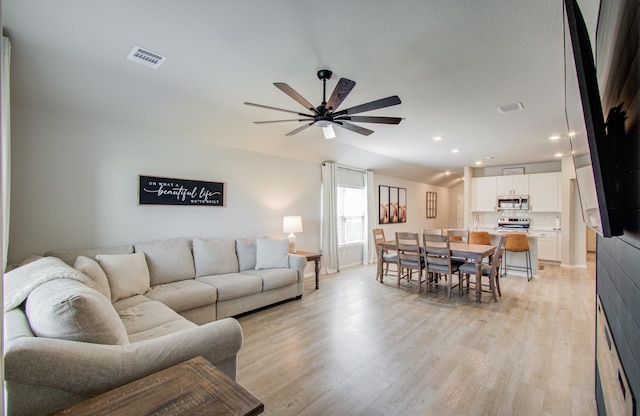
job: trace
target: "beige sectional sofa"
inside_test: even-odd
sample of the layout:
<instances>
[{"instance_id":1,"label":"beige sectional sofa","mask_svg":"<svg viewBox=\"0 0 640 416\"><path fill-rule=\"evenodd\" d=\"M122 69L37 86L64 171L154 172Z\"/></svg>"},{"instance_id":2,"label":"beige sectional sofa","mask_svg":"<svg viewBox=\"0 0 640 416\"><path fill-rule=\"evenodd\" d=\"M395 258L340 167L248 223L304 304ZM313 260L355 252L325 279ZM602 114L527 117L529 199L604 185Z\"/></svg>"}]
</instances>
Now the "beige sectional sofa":
<instances>
[{"instance_id":1,"label":"beige sectional sofa","mask_svg":"<svg viewBox=\"0 0 640 416\"><path fill-rule=\"evenodd\" d=\"M104 249L50 251L5 274L4 280L5 336L4 364L7 395L7 414L12 415L46 414L197 356L203 356L235 380L237 354L242 344L242 329L233 316L285 300L302 297L305 257L287 253L287 240L175 238Z\"/></svg>"}]
</instances>

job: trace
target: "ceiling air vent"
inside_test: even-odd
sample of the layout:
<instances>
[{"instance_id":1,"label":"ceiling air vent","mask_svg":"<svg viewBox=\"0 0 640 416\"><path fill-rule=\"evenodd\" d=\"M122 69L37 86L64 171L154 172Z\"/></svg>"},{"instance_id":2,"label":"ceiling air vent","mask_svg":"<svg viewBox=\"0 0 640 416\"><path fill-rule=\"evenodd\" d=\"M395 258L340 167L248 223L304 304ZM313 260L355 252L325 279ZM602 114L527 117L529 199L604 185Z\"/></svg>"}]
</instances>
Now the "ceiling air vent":
<instances>
[{"instance_id":1,"label":"ceiling air vent","mask_svg":"<svg viewBox=\"0 0 640 416\"><path fill-rule=\"evenodd\" d=\"M515 103L503 105L497 108L497 110L501 113L505 113L522 110L524 107L522 102L519 102Z\"/></svg>"},{"instance_id":2,"label":"ceiling air vent","mask_svg":"<svg viewBox=\"0 0 640 416\"><path fill-rule=\"evenodd\" d=\"M151 52L138 46L134 46L127 58L129 60L146 66L151 68L156 69L167 59L166 57L153 52Z\"/></svg>"}]
</instances>

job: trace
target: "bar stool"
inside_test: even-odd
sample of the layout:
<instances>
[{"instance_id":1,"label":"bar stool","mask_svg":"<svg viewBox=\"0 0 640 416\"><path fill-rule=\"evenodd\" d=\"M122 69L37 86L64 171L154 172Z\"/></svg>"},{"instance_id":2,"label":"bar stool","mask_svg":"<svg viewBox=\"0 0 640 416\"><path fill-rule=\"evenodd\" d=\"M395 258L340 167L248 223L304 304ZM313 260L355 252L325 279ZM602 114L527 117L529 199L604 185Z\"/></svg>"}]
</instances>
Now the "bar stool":
<instances>
[{"instance_id":1,"label":"bar stool","mask_svg":"<svg viewBox=\"0 0 640 416\"><path fill-rule=\"evenodd\" d=\"M470 244L475 244L490 245L491 243L489 232L485 231L469 231L468 242Z\"/></svg>"},{"instance_id":2,"label":"bar stool","mask_svg":"<svg viewBox=\"0 0 640 416\"><path fill-rule=\"evenodd\" d=\"M505 275L508 269L513 269L526 271L528 281L532 279L533 274L528 241L527 234L523 233L508 233L506 236L506 240L504 248L505 252L503 264L503 273L500 275ZM524 252L525 254L526 266L508 266L508 257L506 252L510 252Z\"/></svg>"}]
</instances>

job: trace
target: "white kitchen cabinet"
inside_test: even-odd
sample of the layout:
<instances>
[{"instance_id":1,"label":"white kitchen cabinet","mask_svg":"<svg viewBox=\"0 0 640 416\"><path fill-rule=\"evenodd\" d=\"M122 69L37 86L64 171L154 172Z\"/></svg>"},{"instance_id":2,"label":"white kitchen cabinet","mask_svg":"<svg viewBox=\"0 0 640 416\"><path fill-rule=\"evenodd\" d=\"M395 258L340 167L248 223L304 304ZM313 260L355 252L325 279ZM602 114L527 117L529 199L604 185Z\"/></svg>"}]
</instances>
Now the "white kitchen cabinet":
<instances>
[{"instance_id":1,"label":"white kitchen cabinet","mask_svg":"<svg viewBox=\"0 0 640 416\"><path fill-rule=\"evenodd\" d=\"M496 177L479 177L471 179L471 210L475 212L488 212L496 210Z\"/></svg>"},{"instance_id":2,"label":"white kitchen cabinet","mask_svg":"<svg viewBox=\"0 0 640 416\"><path fill-rule=\"evenodd\" d=\"M529 205L531 212L561 212L561 185L560 187L561 176L559 172L549 172L551 173L529 174Z\"/></svg>"},{"instance_id":3,"label":"white kitchen cabinet","mask_svg":"<svg viewBox=\"0 0 640 416\"><path fill-rule=\"evenodd\" d=\"M558 232L552 231L529 231L529 235L537 238L538 259L543 260L558 261L560 260L559 247L559 237Z\"/></svg>"},{"instance_id":4,"label":"white kitchen cabinet","mask_svg":"<svg viewBox=\"0 0 640 416\"><path fill-rule=\"evenodd\" d=\"M496 177L496 195L525 195L529 194L529 175L525 174L519 175L508 175L500 176Z\"/></svg>"}]
</instances>

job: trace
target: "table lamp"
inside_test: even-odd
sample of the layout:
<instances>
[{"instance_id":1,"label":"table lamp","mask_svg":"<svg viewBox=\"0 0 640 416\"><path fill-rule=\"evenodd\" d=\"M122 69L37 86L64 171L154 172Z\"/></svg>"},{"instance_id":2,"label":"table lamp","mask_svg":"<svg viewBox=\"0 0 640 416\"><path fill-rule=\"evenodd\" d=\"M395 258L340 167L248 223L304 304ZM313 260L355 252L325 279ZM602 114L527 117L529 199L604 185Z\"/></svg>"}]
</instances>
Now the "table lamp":
<instances>
[{"instance_id":1,"label":"table lamp","mask_svg":"<svg viewBox=\"0 0 640 416\"><path fill-rule=\"evenodd\" d=\"M294 233L303 232L302 221L300 216L284 216L283 219L283 233L289 233L288 238L289 241L288 248L289 253L296 253L296 246L295 248L296 241Z\"/></svg>"}]
</instances>

